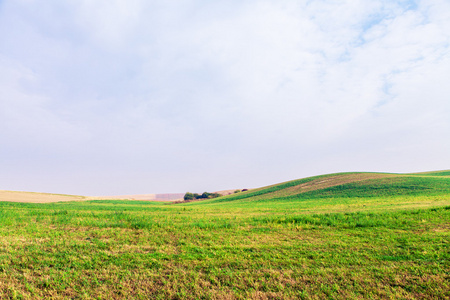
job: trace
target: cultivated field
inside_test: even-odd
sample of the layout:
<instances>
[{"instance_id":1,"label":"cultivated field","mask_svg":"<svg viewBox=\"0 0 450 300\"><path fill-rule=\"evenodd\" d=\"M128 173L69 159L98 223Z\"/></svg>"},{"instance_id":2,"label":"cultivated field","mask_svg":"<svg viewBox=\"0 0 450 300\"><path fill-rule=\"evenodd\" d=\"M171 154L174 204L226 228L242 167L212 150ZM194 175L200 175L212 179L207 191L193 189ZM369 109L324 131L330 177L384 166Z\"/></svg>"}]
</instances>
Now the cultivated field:
<instances>
[{"instance_id":1,"label":"cultivated field","mask_svg":"<svg viewBox=\"0 0 450 300\"><path fill-rule=\"evenodd\" d=\"M183 199L183 194L176 193L166 194L145 194L131 195L109 196L86 196L68 195L58 194L42 193L32 192L10 191L0 190L0 202L6 201L9 202L40 203L47 203L69 201L103 200L105 199L112 200L138 200L161 201L178 201Z\"/></svg>"},{"instance_id":2,"label":"cultivated field","mask_svg":"<svg viewBox=\"0 0 450 300\"><path fill-rule=\"evenodd\" d=\"M450 171L432 173L410 174L348 173L311 177L208 200L178 204L144 201L100 200L61 202L44 204L0 202L0 299L15 299L330 299L450 299Z\"/></svg>"},{"instance_id":3,"label":"cultivated field","mask_svg":"<svg viewBox=\"0 0 450 300\"><path fill-rule=\"evenodd\" d=\"M28 192L12 191L8 191L0 190L0 201L18 202L31 203L46 203L68 201L82 201L88 198L83 196L67 195L55 194L44 193Z\"/></svg>"}]
</instances>

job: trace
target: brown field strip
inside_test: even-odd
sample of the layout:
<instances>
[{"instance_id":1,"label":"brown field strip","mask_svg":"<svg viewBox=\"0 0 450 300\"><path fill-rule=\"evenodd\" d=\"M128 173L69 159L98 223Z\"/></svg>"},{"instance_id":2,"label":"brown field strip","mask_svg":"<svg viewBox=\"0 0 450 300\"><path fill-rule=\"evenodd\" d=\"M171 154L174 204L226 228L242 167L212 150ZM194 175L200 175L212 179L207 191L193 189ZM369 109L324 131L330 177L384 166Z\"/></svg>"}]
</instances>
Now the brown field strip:
<instances>
[{"instance_id":1,"label":"brown field strip","mask_svg":"<svg viewBox=\"0 0 450 300\"><path fill-rule=\"evenodd\" d=\"M0 190L0 201L7 202L37 203L47 203L67 201L77 201L100 200L133 200L140 201L138 200L149 201L172 201L183 200L182 196L185 194L147 194L133 195L111 196L84 196L70 195L56 194L32 192L10 191Z\"/></svg>"},{"instance_id":2,"label":"brown field strip","mask_svg":"<svg viewBox=\"0 0 450 300\"><path fill-rule=\"evenodd\" d=\"M10 191L6 191L0 190L0 201L6 202L12 202L35 203L46 203L66 201L80 201L87 200L87 198L83 196L68 195L54 194L42 193L30 192Z\"/></svg>"},{"instance_id":3,"label":"brown field strip","mask_svg":"<svg viewBox=\"0 0 450 300\"><path fill-rule=\"evenodd\" d=\"M294 195L298 194L317 190L345 184L355 182L381 178L394 177L399 177L395 174L369 173L357 173L355 174L341 174L324 178L321 178L308 182L294 186L270 193L265 194L260 196L262 198L272 198L283 197L289 195Z\"/></svg>"}]
</instances>

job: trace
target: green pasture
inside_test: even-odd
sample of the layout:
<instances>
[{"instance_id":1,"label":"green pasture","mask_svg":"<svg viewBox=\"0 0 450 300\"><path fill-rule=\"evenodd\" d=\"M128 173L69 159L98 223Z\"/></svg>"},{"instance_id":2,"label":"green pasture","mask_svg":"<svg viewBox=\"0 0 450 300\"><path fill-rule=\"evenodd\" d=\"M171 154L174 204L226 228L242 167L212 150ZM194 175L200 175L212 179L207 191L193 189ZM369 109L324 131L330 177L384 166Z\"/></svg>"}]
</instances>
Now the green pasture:
<instances>
[{"instance_id":1,"label":"green pasture","mask_svg":"<svg viewBox=\"0 0 450 300\"><path fill-rule=\"evenodd\" d=\"M351 179L352 173L326 175L298 180L209 200L176 204L156 202L107 200L39 204L0 202L0 299L298 299L450 299L450 176L438 174L414 174L368 179L360 176L352 182L334 185L330 178L337 183L345 176ZM315 183L331 185L325 188L313 189ZM307 193L295 188L301 185L308 189Z\"/></svg>"}]
</instances>

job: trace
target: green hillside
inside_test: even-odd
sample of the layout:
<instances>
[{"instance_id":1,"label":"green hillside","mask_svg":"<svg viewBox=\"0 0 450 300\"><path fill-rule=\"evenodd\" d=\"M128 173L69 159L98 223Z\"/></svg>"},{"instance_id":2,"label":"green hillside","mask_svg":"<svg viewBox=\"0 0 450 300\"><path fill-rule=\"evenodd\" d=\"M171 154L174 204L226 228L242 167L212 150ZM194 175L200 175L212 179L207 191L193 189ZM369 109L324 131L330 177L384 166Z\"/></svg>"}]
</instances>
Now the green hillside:
<instances>
[{"instance_id":1,"label":"green hillside","mask_svg":"<svg viewBox=\"0 0 450 300\"><path fill-rule=\"evenodd\" d=\"M450 186L450 177L446 176L407 174L369 173L339 173L312 177L291 181L219 198L198 202L194 202L184 205L191 206L212 206L219 210L234 208L258 208L270 210L272 216L287 213L295 215L299 214L345 212L398 210L440 206L449 204Z\"/></svg>"},{"instance_id":2,"label":"green hillside","mask_svg":"<svg viewBox=\"0 0 450 300\"><path fill-rule=\"evenodd\" d=\"M427 172L415 173L411 173L411 175L431 176L450 176L450 170L443 170L441 171L435 171Z\"/></svg>"},{"instance_id":3,"label":"green hillside","mask_svg":"<svg viewBox=\"0 0 450 300\"><path fill-rule=\"evenodd\" d=\"M213 199L178 204L146 201L100 200L47 203L26 203L0 202L0 299L372 299L450 299L450 177L447 171L412 174L362 173L343 173L318 176L296 180Z\"/></svg>"},{"instance_id":4,"label":"green hillside","mask_svg":"<svg viewBox=\"0 0 450 300\"><path fill-rule=\"evenodd\" d=\"M318 198L387 197L429 195L427 196L445 194L450 192L450 171L441 171L437 172L410 174L368 173L343 173L324 175L312 177L291 181L249 191L231 195L208 201L210 203L225 202L241 200L250 201L259 201L268 200L273 201L288 200L292 201L305 199Z\"/></svg>"}]
</instances>

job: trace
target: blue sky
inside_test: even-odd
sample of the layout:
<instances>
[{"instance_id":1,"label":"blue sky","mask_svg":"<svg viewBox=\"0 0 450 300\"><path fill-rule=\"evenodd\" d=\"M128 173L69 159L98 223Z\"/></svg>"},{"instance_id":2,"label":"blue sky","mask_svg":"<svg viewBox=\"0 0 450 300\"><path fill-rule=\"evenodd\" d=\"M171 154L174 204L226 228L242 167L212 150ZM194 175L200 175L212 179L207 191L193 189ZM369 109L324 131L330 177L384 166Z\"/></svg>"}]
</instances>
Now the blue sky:
<instances>
[{"instance_id":1,"label":"blue sky","mask_svg":"<svg viewBox=\"0 0 450 300\"><path fill-rule=\"evenodd\" d=\"M412 1L250 1L217 2L189 0L183 1L63 1L7 0L0 3L0 189L92 195L105 195L194 191L198 192L237 188L251 188L318 174L346 171L412 172L450 168L450 47L450 3L444 0Z\"/></svg>"}]
</instances>

